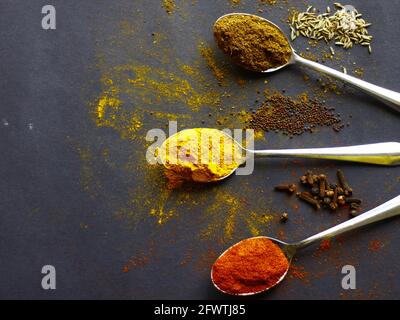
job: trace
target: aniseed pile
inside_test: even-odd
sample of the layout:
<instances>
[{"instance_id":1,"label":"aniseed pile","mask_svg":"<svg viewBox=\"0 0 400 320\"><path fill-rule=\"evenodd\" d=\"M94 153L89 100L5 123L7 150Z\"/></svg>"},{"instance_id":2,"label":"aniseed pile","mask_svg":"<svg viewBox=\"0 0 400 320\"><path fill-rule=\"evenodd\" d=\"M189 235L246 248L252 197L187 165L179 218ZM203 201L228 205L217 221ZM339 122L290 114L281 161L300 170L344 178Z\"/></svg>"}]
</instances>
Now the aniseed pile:
<instances>
[{"instance_id":1,"label":"aniseed pile","mask_svg":"<svg viewBox=\"0 0 400 320\"><path fill-rule=\"evenodd\" d=\"M329 6L324 14L319 14L316 9L311 6L304 12L297 12L293 14L290 20L291 35L291 39L294 40L301 35L308 38L316 40L324 40L328 43L329 41L334 40L336 45L341 46L346 49L350 49L355 45L361 45L367 47L370 53L372 53L371 42L373 37L369 35L368 28L372 24L365 21L362 16L356 9L349 6L344 6L339 3L335 3L336 10L333 14ZM332 53L335 53L332 48Z\"/></svg>"},{"instance_id":2,"label":"aniseed pile","mask_svg":"<svg viewBox=\"0 0 400 320\"><path fill-rule=\"evenodd\" d=\"M296 100L278 93L276 93L266 99L260 107L252 116L249 126L253 130L270 132L268 131L280 132L291 137L302 134L306 132L313 132L319 127L326 126L331 127L336 131L340 131L344 126L339 115L334 112L335 108L327 106L317 100L302 96Z\"/></svg>"}]
</instances>

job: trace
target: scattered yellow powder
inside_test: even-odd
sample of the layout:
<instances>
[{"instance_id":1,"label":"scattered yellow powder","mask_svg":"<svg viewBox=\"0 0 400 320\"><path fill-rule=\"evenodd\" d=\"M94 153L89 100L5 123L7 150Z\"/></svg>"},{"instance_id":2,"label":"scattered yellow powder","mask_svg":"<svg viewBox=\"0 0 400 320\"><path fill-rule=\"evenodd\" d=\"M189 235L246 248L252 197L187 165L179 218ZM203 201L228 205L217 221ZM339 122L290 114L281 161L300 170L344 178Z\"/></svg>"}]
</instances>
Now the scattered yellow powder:
<instances>
[{"instance_id":1,"label":"scattered yellow powder","mask_svg":"<svg viewBox=\"0 0 400 320\"><path fill-rule=\"evenodd\" d=\"M239 4L240 4L241 0L229 0L233 6L235 6Z\"/></svg>"},{"instance_id":2,"label":"scattered yellow powder","mask_svg":"<svg viewBox=\"0 0 400 320\"><path fill-rule=\"evenodd\" d=\"M266 234L269 225L274 218L274 216L268 213L262 212L262 209L258 208L257 210L252 211L245 198L233 194L226 190L216 190L214 198L211 205L205 208L205 217L209 221L204 229L200 232L200 237L206 239L214 239L223 229L223 237L219 239L223 242L228 242L234 239L249 236L257 236ZM247 232L243 234L240 234L240 229L244 223L248 227Z\"/></svg>"},{"instance_id":3,"label":"scattered yellow powder","mask_svg":"<svg viewBox=\"0 0 400 320\"><path fill-rule=\"evenodd\" d=\"M119 99L107 95L103 95L99 100L97 104L97 119L100 121L104 120L106 116L106 112L110 109L114 110L119 109L122 103Z\"/></svg>"},{"instance_id":4,"label":"scattered yellow powder","mask_svg":"<svg viewBox=\"0 0 400 320\"><path fill-rule=\"evenodd\" d=\"M181 65L180 67L182 71L186 74L190 76L195 76L197 72L196 71L192 66L186 65Z\"/></svg>"},{"instance_id":5,"label":"scattered yellow powder","mask_svg":"<svg viewBox=\"0 0 400 320\"><path fill-rule=\"evenodd\" d=\"M162 3L162 5L168 14L172 14L176 8L176 6L174 0L163 0Z\"/></svg>"},{"instance_id":6,"label":"scattered yellow powder","mask_svg":"<svg viewBox=\"0 0 400 320\"><path fill-rule=\"evenodd\" d=\"M179 106L195 112L204 106L218 106L220 102L220 95L216 91L205 88L198 70L193 66L181 65L182 74L169 72L162 69L133 63L131 64L117 66L106 71L101 78L102 92L95 101L90 104L91 110L98 127L112 128L118 132L122 138L132 140L137 139L139 131L143 129L143 122L146 115L155 118L172 120L183 119L191 119L193 115L180 112L174 113L169 113L162 110L155 110L154 105L158 106L168 104Z\"/></svg>"},{"instance_id":7,"label":"scattered yellow powder","mask_svg":"<svg viewBox=\"0 0 400 320\"><path fill-rule=\"evenodd\" d=\"M265 139L265 134L264 132L259 130L255 130L254 135L254 139L257 140L261 140Z\"/></svg>"},{"instance_id":8,"label":"scattered yellow powder","mask_svg":"<svg viewBox=\"0 0 400 320\"><path fill-rule=\"evenodd\" d=\"M141 119L143 117L134 111L121 110L122 101L115 97L109 96L106 94L99 98L95 110L96 124L97 122L98 127L106 127L113 128L120 133L121 137L125 139L133 139L136 137L136 133L141 129L143 125Z\"/></svg>"},{"instance_id":9,"label":"scattered yellow powder","mask_svg":"<svg viewBox=\"0 0 400 320\"><path fill-rule=\"evenodd\" d=\"M81 163L80 172L80 183L82 188L91 198L95 198L99 195L101 186L100 182L98 178L94 167L95 165L95 158L89 149L72 140L70 137L67 137L67 141L73 148L78 155L80 159Z\"/></svg>"},{"instance_id":10,"label":"scattered yellow powder","mask_svg":"<svg viewBox=\"0 0 400 320\"><path fill-rule=\"evenodd\" d=\"M210 46L207 46L203 43L201 43L199 47L200 52L209 67L212 71L214 75L217 79L220 85L222 83L224 79L224 73L220 67L219 67L217 62L215 58L214 52Z\"/></svg>"},{"instance_id":11,"label":"scattered yellow powder","mask_svg":"<svg viewBox=\"0 0 400 320\"><path fill-rule=\"evenodd\" d=\"M232 112L228 115L219 116L216 121L216 125L217 125L223 129L224 128L241 128L248 127L249 123L252 118L252 114L243 109L243 110L236 112Z\"/></svg>"},{"instance_id":12,"label":"scattered yellow powder","mask_svg":"<svg viewBox=\"0 0 400 320\"><path fill-rule=\"evenodd\" d=\"M264 4L275 5L277 2L277 0L259 0L260 2L260 3Z\"/></svg>"},{"instance_id":13,"label":"scattered yellow powder","mask_svg":"<svg viewBox=\"0 0 400 320\"><path fill-rule=\"evenodd\" d=\"M360 67L356 68L353 71L354 74L359 78L363 78L364 76L364 69Z\"/></svg>"},{"instance_id":14,"label":"scattered yellow powder","mask_svg":"<svg viewBox=\"0 0 400 320\"><path fill-rule=\"evenodd\" d=\"M126 79L132 87L126 89L128 93L135 92L142 100L148 104L160 103L164 100L170 103L182 103L196 111L203 105L215 105L219 103L220 99L217 93L211 90L203 90L201 91L194 88L188 80L165 70L144 65L127 65L116 67L117 72L126 73L124 74L131 72L134 76L134 77Z\"/></svg>"},{"instance_id":15,"label":"scattered yellow powder","mask_svg":"<svg viewBox=\"0 0 400 320\"><path fill-rule=\"evenodd\" d=\"M123 20L122 22L121 20L120 27L121 32L125 37L129 38L133 38L136 32L135 33L135 29L132 25L128 20Z\"/></svg>"}]
</instances>

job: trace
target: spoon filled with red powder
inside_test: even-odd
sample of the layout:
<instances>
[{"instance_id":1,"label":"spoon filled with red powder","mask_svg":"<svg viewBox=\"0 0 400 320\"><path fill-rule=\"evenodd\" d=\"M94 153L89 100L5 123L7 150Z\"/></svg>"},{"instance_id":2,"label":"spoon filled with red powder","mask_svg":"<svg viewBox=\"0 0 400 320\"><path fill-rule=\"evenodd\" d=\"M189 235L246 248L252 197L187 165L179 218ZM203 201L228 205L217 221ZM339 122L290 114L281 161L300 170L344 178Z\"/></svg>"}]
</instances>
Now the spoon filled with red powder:
<instances>
[{"instance_id":1,"label":"spoon filled with red powder","mask_svg":"<svg viewBox=\"0 0 400 320\"><path fill-rule=\"evenodd\" d=\"M211 272L211 278L214 285L217 289L224 293L234 295L244 296L257 294L268 290L280 283L285 277L289 269L291 261L298 249L301 249L321 240L328 239L346 232L369 224L375 222L395 216L400 214L400 196L395 198L357 217L331 228L310 237L302 241L294 243L287 243L273 238L265 237L256 237L243 240L229 248L221 254L212 267Z\"/></svg>"}]
</instances>

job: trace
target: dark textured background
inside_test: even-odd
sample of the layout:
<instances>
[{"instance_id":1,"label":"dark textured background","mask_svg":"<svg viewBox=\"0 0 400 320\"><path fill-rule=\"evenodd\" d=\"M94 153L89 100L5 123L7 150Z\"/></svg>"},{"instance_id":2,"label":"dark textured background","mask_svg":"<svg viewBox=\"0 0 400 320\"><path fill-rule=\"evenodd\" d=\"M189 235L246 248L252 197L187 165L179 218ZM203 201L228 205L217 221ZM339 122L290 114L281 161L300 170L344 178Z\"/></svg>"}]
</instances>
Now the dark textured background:
<instances>
[{"instance_id":1,"label":"dark textured background","mask_svg":"<svg viewBox=\"0 0 400 320\"><path fill-rule=\"evenodd\" d=\"M140 37L151 44L151 32L155 31L169 35L169 45L176 48L176 56L189 63L199 58L196 48L198 39L213 44L210 26L222 14L234 11L257 13L259 1L243 1L235 10L229 1L176 1L179 8L171 15L166 14L159 1L125 0L50 1L57 8L57 31L41 30L41 8L47 1L1 0L0 5L0 120L0 298L158 299L199 299L224 298L210 285L208 268L211 260L200 268L193 262L181 266L183 253L190 251L195 260L211 248L220 253L229 243L204 244L194 236L202 208L197 208L186 216L183 208L181 217L160 228L148 219L135 228L128 227L128 221L114 218L112 207L118 207L121 183L127 177L108 172L106 192L113 195L113 204L91 197L83 191L80 183L82 164L70 141L79 141L89 146L96 146L100 137L118 150L135 148L134 144L122 143L112 130L96 128L88 114L87 100L101 91L98 84L99 71L92 67L101 47L108 66L122 64L127 55L151 65L151 58L135 52L135 38ZM342 237L331 250L318 254L311 248L303 252L297 261L311 274L304 280L289 280L269 293L258 297L262 299L379 299L400 297L399 235L400 219L393 219ZM313 136L305 135L291 140L278 134L268 135L269 148L335 146L400 140L400 117L381 103L350 89L340 96L332 95L326 99L328 103L335 106L345 120L352 116L351 125L338 134L325 128ZM257 160L255 173L249 177L234 177L221 186L249 183L270 193L274 184L292 179L293 169L298 176L307 169L322 170L334 176L336 168L345 169L353 186L364 199L364 208L369 209L399 194L400 169L326 162L306 161L299 162ZM374 54L370 56L364 48L354 48L341 62L333 65L351 67L353 62L365 69L365 79L400 92L398 60L400 21L398 17L400 1L353 0L353 4L374 24L372 28ZM314 213L302 204L295 219L283 227L288 240L298 240L347 219L347 214ZM304 84L302 70L292 67L267 78L275 88L286 90L289 95L298 94L317 83ZM140 14L143 30L133 38L132 42L113 50L108 38L116 33L115 29L121 19L136 22ZM357 267L357 291L342 291L340 268L347 263ZM57 288L54 292L41 290L41 267L47 264L55 265L57 272ZM123 274L122 268L133 255L150 249L156 257L147 264ZM237 76L248 79L248 104L254 103L255 89L263 86L264 78L233 69ZM276 6L264 6L263 16L283 25L281 20L288 15L287 10ZM283 195L275 194L271 206L275 212L289 209ZM369 242L379 238L385 245L375 253L368 249ZM277 236L281 226L275 221L268 230L268 235ZM288 7L306 8L304 1L288 1ZM261 196L256 191L244 195L250 202ZM331 2L325 1L308 1L322 9ZM302 39L295 42L294 46L304 50L307 42ZM210 112L204 108L194 126ZM173 105L165 107L175 110Z\"/></svg>"}]
</instances>

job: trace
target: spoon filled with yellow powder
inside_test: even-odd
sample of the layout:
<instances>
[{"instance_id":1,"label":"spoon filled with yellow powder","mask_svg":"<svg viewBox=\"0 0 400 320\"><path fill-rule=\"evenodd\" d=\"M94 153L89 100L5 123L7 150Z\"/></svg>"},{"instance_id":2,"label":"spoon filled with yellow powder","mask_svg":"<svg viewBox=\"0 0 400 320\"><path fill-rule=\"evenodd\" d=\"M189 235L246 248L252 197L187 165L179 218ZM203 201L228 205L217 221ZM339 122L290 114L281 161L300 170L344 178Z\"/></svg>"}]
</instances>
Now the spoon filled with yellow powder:
<instances>
[{"instance_id":1,"label":"spoon filled with yellow powder","mask_svg":"<svg viewBox=\"0 0 400 320\"><path fill-rule=\"evenodd\" d=\"M331 148L301 149L267 150L251 150L244 147L232 137L223 131L207 128L195 128L181 131L168 138L159 149L158 156L165 169L165 173L170 182L170 188L179 187L183 182L188 181L204 183L215 182L225 179L231 175L247 160L251 157L257 156L281 158L294 158L325 159L356 162L390 166L400 165L400 143L392 142L365 145Z\"/></svg>"},{"instance_id":2,"label":"spoon filled with yellow powder","mask_svg":"<svg viewBox=\"0 0 400 320\"><path fill-rule=\"evenodd\" d=\"M159 157L165 168L165 173L170 182L170 187L178 187L185 181L201 182L205 183L218 181L226 178L234 172L243 163L245 159L242 155L242 147L231 137L222 131L216 129L200 128L182 130L165 141L159 150Z\"/></svg>"}]
</instances>

